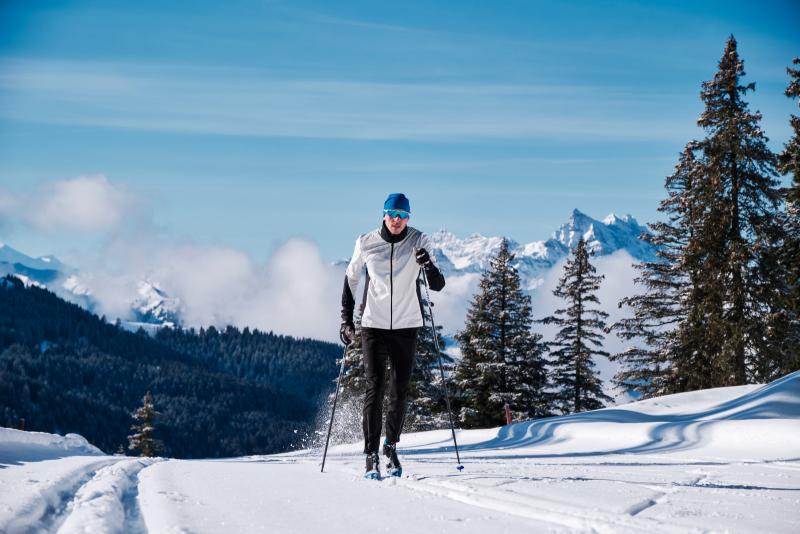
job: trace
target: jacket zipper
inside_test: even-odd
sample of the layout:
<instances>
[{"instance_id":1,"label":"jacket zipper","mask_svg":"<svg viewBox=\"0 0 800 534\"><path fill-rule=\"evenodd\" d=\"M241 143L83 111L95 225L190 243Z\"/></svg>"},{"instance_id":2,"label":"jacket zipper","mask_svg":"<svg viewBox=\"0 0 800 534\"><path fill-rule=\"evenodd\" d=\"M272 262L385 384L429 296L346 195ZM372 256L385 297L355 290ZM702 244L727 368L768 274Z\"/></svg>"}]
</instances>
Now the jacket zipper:
<instances>
[{"instance_id":1,"label":"jacket zipper","mask_svg":"<svg viewBox=\"0 0 800 534\"><path fill-rule=\"evenodd\" d=\"M394 329L393 328L393 259L394 243L391 243L390 264L390 330Z\"/></svg>"}]
</instances>

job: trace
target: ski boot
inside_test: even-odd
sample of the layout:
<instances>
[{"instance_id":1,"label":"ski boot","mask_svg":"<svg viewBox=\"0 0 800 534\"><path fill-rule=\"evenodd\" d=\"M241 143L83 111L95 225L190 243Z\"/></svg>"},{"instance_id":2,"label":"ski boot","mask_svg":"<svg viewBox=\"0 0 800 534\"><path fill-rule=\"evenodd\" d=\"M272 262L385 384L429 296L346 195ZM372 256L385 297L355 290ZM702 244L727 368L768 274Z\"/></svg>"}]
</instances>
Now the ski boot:
<instances>
[{"instance_id":1,"label":"ski boot","mask_svg":"<svg viewBox=\"0 0 800 534\"><path fill-rule=\"evenodd\" d=\"M384 440L383 449L383 453L387 458L387 472L389 476L399 477L402 476L402 468L397 455L396 448L396 443L389 443Z\"/></svg>"},{"instance_id":2,"label":"ski boot","mask_svg":"<svg viewBox=\"0 0 800 534\"><path fill-rule=\"evenodd\" d=\"M381 480L380 466L380 462L378 453L379 452L375 451L366 455L366 471L364 475L364 479Z\"/></svg>"}]
</instances>

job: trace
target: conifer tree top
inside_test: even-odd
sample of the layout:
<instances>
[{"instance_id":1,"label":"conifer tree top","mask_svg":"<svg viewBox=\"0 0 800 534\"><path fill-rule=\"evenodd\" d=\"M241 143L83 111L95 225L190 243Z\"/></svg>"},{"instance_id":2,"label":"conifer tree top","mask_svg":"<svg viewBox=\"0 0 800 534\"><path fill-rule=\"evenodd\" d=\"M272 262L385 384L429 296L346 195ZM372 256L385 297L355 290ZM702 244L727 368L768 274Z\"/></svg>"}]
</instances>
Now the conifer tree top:
<instances>
[{"instance_id":1,"label":"conifer tree top","mask_svg":"<svg viewBox=\"0 0 800 534\"><path fill-rule=\"evenodd\" d=\"M736 40L732 34L729 38L713 79L702 83L701 98L707 106L698 120L698 125L708 130L715 130L721 126L720 119L723 111L732 107L746 112L747 104L740 98L748 92L755 89L755 82L744 85L739 84L740 79L745 76L744 63L738 53Z\"/></svg>"}]
</instances>

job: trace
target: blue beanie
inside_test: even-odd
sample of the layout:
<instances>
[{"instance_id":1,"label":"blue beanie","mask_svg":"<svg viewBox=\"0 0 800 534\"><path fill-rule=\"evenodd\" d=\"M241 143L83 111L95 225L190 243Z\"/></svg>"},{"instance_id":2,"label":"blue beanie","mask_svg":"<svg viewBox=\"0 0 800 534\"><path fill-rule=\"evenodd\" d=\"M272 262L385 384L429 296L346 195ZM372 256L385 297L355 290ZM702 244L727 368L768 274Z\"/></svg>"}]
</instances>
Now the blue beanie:
<instances>
[{"instance_id":1,"label":"blue beanie","mask_svg":"<svg viewBox=\"0 0 800 534\"><path fill-rule=\"evenodd\" d=\"M398 210L402 210L410 213L410 205L409 201L405 195L401 193L391 193L387 198L384 204L384 210L390 210L394 209Z\"/></svg>"}]
</instances>

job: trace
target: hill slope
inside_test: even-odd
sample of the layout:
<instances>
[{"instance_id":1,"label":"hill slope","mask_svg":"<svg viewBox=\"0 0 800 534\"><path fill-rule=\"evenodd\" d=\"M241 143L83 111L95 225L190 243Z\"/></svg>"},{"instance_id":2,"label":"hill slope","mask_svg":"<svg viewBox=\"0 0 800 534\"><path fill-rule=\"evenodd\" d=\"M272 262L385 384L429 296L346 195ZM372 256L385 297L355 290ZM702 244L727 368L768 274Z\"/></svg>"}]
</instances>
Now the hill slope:
<instances>
[{"instance_id":1,"label":"hill slope","mask_svg":"<svg viewBox=\"0 0 800 534\"><path fill-rule=\"evenodd\" d=\"M161 417L156 421L160 437L167 445L167 454L179 457L227 456L286 450L311 423L316 412L318 398L331 390L331 378L336 375L335 360L341 350L333 344L233 329L192 332L164 331L157 337L125 331L37 286L25 287L17 278L0 278L0 425L15 427L23 417L28 429L55 432L78 432L109 453L126 444L133 410L139 406L146 390L152 390Z\"/></svg>"}]
</instances>

